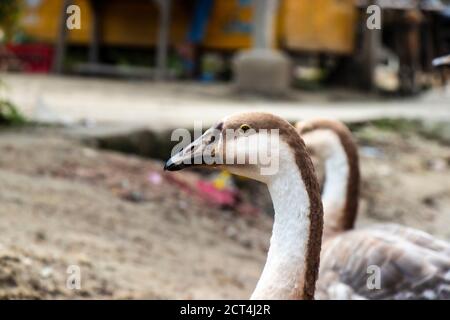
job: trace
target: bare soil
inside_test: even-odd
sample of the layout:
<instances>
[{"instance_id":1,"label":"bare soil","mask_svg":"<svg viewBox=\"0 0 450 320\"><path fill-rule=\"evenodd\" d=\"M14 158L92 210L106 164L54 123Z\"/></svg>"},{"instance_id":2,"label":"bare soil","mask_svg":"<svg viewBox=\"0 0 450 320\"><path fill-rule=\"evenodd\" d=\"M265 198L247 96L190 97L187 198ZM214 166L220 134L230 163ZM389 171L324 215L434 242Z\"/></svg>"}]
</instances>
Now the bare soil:
<instances>
[{"instance_id":1,"label":"bare soil","mask_svg":"<svg viewBox=\"0 0 450 320\"><path fill-rule=\"evenodd\" d=\"M213 205L195 193L195 182L206 177L194 172L164 173L160 161L91 148L55 129L36 128L0 131L0 298L122 298L179 299L247 298L253 289L262 269L269 240L272 220L267 208L267 193L260 184L243 190L243 204L251 205L245 198L261 206L261 213L245 214L245 210L226 209ZM361 146L362 196L358 226L382 222L396 222L422 229L440 238L450 240L450 151L448 147L415 134L407 135L368 126L356 132ZM66 287L69 265L78 265L81 270L81 290L71 290Z\"/></svg>"}]
</instances>

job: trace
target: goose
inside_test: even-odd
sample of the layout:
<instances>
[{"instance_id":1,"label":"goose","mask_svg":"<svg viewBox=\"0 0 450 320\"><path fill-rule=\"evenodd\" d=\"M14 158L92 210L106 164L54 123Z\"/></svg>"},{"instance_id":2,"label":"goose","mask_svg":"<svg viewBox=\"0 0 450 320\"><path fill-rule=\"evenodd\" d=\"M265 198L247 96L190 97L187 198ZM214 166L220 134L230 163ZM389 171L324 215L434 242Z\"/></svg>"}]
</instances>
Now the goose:
<instances>
[{"instance_id":1,"label":"goose","mask_svg":"<svg viewBox=\"0 0 450 320\"><path fill-rule=\"evenodd\" d=\"M319 119L310 121L298 122L296 125L297 130L304 140L306 144L307 150L323 159L325 163L325 178L322 194L322 199L324 214L324 238L328 238L347 230L353 229L358 209L359 188L360 182L359 157L356 145L352 138L352 134L344 124L338 121Z\"/></svg>"},{"instance_id":2,"label":"goose","mask_svg":"<svg viewBox=\"0 0 450 320\"><path fill-rule=\"evenodd\" d=\"M297 123L296 127L310 152L317 155L325 161L325 180L322 196L324 215L324 226L321 264L317 286L317 298L322 299L450 299L450 243L436 239L425 232L394 224L381 224L357 230L353 230L358 208L360 176L357 147L348 128L340 121L317 119ZM378 269L380 284L378 288L368 285L369 276Z\"/></svg>"},{"instance_id":3,"label":"goose","mask_svg":"<svg viewBox=\"0 0 450 320\"><path fill-rule=\"evenodd\" d=\"M268 113L252 112L233 115L225 118L209 129L199 138L171 157L165 164L164 170L174 171L193 166L207 166L220 167L232 173L265 183L269 189L275 212L270 244L265 265L250 299L300 299L309 300L314 298L315 288L319 266L322 233L323 213L319 185L316 178L313 165L300 136L291 124L279 117ZM267 153L269 161L260 155L262 150Z\"/></svg>"}]
</instances>

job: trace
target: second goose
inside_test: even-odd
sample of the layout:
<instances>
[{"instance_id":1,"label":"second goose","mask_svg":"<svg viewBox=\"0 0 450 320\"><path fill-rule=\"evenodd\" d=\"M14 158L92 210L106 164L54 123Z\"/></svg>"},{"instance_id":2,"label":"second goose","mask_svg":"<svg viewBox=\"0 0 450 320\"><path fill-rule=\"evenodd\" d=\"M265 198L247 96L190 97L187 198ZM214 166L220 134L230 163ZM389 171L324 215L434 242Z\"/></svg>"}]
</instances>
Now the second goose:
<instances>
[{"instance_id":1,"label":"second goose","mask_svg":"<svg viewBox=\"0 0 450 320\"><path fill-rule=\"evenodd\" d=\"M331 120L312 120L298 123L296 127L309 149L325 161L325 179L322 196L324 211L324 232L319 279L317 285L317 297L324 299L450 299L450 244L435 238L425 232L394 224L381 224L357 230L353 230L358 208L360 176L357 147L348 128L340 122ZM370 273L379 269L379 288L368 285Z\"/></svg>"}]
</instances>

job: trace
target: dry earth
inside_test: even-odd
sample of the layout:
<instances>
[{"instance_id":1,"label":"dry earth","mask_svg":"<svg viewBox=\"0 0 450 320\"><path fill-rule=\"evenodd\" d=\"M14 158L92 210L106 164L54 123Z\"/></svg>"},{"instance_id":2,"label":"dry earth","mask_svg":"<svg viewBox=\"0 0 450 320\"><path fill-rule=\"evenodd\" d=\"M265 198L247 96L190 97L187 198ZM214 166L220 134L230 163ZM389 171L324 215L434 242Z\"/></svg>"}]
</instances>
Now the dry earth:
<instances>
[{"instance_id":1,"label":"dry earth","mask_svg":"<svg viewBox=\"0 0 450 320\"><path fill-rule=\"evenodd\" d=\"M247 298L254 287L263 266L271 227L270 214L243 215L232 209L222 209L212 205L192 192L192 183L203 177L196 173L186 172L171 174L162 172L162 162L87 147L75 139L68 138L57 129L36 128L28 129L0 131L0 298L185 298L190 299L209 298ZM440 238L450 240L450 151L448 147L416 135L404 135L367 126L357 133L360 142L363 190L358 226L381 222L398 222L425 230ZM67 269L71 264L81 267L82 290L66 289ZM254 191L263 188L259 185L243 191L245 199L251 197ZM256 202L267 204L267 193L260 191Z\"/></svg>"}]
</instances>

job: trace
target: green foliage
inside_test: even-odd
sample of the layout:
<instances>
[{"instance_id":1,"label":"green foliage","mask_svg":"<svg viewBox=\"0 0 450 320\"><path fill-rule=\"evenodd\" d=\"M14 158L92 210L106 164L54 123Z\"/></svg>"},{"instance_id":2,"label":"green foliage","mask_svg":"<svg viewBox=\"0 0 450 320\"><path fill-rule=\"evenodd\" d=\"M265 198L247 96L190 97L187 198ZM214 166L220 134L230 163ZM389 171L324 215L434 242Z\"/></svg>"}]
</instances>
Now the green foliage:
<instances>
[{"instance_id":1,"label":"green foliage","mask_svg":"<svg viewBox=\"0 0 450 320\"><path fill-rule=\"evenodd\" d=\"M25 118L11 102L4 100L0 100L0 126L3 125L20 125L25 123L26 122Z\"/></svg>"},{"instance_id":2,"label":"green foliage","mask_svg":"<svg viewBox=\"0 0 450 320\"><path fill-rule=\"evenodd\" d=\"M18 21L20 11L20 7L19 0L0 0L0 28L5 32L6 40L9 40L13 33Z\"/></svg>"},{"instance_id":3,"label":"green foliage","mask_svg":"<svg viewBox=\"0 0 450 320\"><path fill-rule=\"evenodd\" d=\"M380 119L372 121L372 125L378 128L383 130L394 131L402 133L407 133L416 132L420 130L421 126L421 121L414 119L395 119L383 118L385 119Z\"/></svg>"},{"instance_id":4,"label":"green foliage","mask_svg":"<svg viewBox=\"0 0 450 320\"><path fill-rule=\"evenodd\" d=\"M3 97L2 92L6 87L4 83L0 80L0 126L11 125L21 125L27 123L26 119L20 112L15 105Z\"/></svg>"},{"instance_id":5,"label":"green foliage","mask_svg":"<svg viewBox=\"0 0 450 320\"><path fill-rule=\"evenodd\" d=\"M413 135L418 135L430 140L434 140L446 145L450 145L450 122L443 120L441 121L437 120L433 120L401 119L391 119L385 118L371 121L367 123L355 124L349 126L358 136L363 141L371 141L382 138L384 139L388 139L389 133L394 132L406 137ZM371 127L379 130L370 130Z\"/></svg>"}]
</instances>

